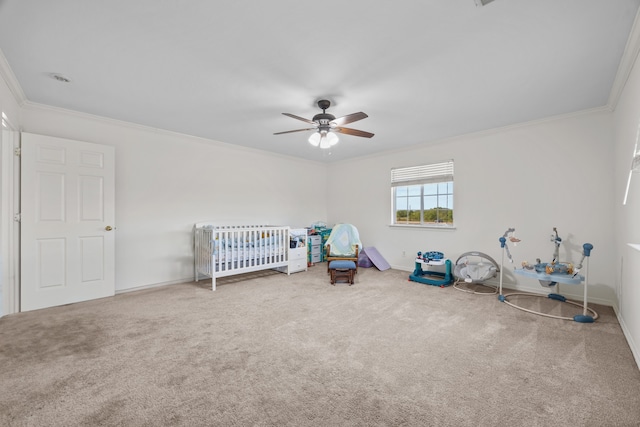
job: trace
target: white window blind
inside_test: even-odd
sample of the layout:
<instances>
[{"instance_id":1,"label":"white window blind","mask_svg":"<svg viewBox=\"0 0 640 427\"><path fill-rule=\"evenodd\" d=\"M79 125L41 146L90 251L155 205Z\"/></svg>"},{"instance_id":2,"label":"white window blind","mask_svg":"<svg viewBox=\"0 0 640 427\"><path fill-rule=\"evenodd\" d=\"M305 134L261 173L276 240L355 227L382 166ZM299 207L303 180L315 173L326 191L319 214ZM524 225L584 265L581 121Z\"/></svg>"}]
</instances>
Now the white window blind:
<instances>
[{"instance_id":1,"label":"white window blind","mask_svg":"<svg viewBox=\"0 0 640 427\"><path fill-rule=\"evenodd\" d=\"M454 163L451 159L450 161L443 162L411 167L395 168L391 170L391 187L401 186L416 185L436 182L453 181L454 171Z\"/></svg>"}]
</instances>

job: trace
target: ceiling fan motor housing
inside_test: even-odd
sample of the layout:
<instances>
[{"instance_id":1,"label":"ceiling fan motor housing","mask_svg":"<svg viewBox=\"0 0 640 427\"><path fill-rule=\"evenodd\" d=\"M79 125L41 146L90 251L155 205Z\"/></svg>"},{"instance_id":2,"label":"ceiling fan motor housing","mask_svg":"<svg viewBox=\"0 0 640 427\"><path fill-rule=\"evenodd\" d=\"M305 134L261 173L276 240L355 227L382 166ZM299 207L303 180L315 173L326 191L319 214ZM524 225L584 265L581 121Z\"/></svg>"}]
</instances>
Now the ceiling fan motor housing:
<instances>
[{"instance_id":1,"label":"ceiling fan motor housing","mask_svg":"<svg viewBox=\"0 0 640 427\"><path fill-rule=\"evenodd\" d=\"M330 121L335 120L335 116L331 114L325 113L319 113L321 114L317 114L313 117L312 121L317 122L320 124L328 124Z\"/></svg>"},{"instance_id":2,"label":"ceiling fan motor housing","mask_svg":"<svg viewBox=\"0 0 640 427\"><path fill-rule=\"evenodd\" d=\"M312 121L317 122L321 127L324 125L328 126L330 121L335 120L335 116L331 114L326 113L326 109L330 108L330 101L326 100L319 100L317 104L324 112L317 114L313 117Z\"/></svg>"}]
</instances>

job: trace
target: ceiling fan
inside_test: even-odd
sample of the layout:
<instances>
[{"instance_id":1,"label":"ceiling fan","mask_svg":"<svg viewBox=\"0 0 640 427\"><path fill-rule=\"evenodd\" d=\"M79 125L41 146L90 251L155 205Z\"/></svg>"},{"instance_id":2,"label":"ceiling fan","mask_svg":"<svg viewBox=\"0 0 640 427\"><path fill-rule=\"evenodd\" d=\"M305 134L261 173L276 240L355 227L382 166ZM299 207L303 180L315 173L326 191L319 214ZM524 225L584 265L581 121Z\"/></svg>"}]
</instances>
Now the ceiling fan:
<instances>
[{"instance_id":1,"label":"ceiling fan","mask_svg":"<svg viewBox=\"0 0 640 427\"><path fill-rule=\"evenodd\" d=\"M325 112L330 106L330 101L326 100L319 100L317 104L319 108L323 110L323 112L315 115L311 120L288 113L281 113L285 115L312 125L314 127L274 133L274 135L313 130L314 132L309 138L309 142L314 146L326 149L336 144L338 140L336 133L340 133L355 136L370 138L375 134L350 128L346 128L341 126L369 117L368 115L362 112L355 113L337 118L331 114Z\"/></svg>"}]
</instances>

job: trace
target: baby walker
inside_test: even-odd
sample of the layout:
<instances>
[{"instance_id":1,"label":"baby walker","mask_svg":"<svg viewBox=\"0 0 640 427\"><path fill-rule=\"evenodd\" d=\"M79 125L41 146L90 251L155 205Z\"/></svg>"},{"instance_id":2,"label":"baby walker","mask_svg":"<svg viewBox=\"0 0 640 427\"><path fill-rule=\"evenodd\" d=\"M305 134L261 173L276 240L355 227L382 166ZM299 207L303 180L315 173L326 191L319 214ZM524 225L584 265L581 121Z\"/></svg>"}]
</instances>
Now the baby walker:
<instances>
[{"instance_id":1,"label":"baby walker","mask_svg":"<svg viewBox=\"0 0 640 427\"><path fill-rule=\"evenodd\" d=\"M415 271L409 276L409 280L434 286L444 287L450 285L453 281L451 269L452 269L451 261L447 259L445 261L443 252L432 251L430 252L418 252L415 262ZM423 265L430 266L445 266L445 272L428 270L424 271L422 268Z\"/></svg>"},{"instance_id":2,"label":"baby walker","mask_svg":"<svg viewBox=\"0 0 640 427\"><path fill-rule=\"evenodd\" d=\"M515 308L538 315L566 320L572 320L582 323L592 323L598 318L598 314L587 305L588 274L589 268L589 258L593 245L589 243L583 244L583 253L579 264L576 268L570 263L559 261L559 249L562 239L558 236L557 228L553 227L554 234L550 237L555 247L551 263L543 263L539 258L533 266L526 261L522 263L522 268L515 268L513 273L538 279L542 286L550 288L556 286L556 292L545 295L518 292L502 295L502 270L500 274L500 300ZM544 313L520 307L507 298L517 295L530 297L544 297L583 308L583 313L572 317L568 317ZM584 280L584 287L583 304L567 300L563 295L559 294L559 283L572 284L581 284ZM502 263L504 259L504 252L508 254L509 259L512 260L505 241L510 229L499 240L503 249ZM578 274L586 258L586 264L585 277Z\"/></svg>"}]
</instances>

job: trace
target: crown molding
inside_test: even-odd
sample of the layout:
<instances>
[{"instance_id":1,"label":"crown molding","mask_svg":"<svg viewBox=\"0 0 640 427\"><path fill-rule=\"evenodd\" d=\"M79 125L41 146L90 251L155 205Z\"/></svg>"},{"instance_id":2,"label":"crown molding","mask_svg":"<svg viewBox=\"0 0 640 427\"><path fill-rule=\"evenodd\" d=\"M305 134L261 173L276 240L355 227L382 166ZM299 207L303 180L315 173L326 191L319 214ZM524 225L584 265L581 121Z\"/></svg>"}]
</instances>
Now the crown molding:
<instances>
[{"instance_id":1,"label":"crown molding","mask_svg":"<svg viewBox=\"0 0 640 427\"><path fill-rule=\"evenodd\" d=\"M619 101L626 84L640 52L640 8L637 13L625 47L610 94L607 105L611 111L615 110Z\"/></svg>"},{"instance_id":2,"label":"crown molding","mask_svg":"<svg viewBox=\"0 0 640 427\"><path fill-rule=\"evenodd\" d=\"M392 149L331 163L337 165L346 163L356 161L388 156L397 153L402 153L424 148L447 144L462 140L489 136L510 131L524 129L549 123L592 115L603 114L610 114L612 111L608 105L556 115L534 120L471 132L418 143L405 147Z\"/></svg>"},{"instance_id":3,"label":"crown molding","mask_svg":"<svg viewBox=\"0 0 640 427\"><path fill-rule=\"evenodd\" d=\"M6 83L8 87L12 93L18 105L21 106L27 101L26 97L22 89L5 56L2 50L0 48L0 74Z\"/></svg>"},{"instance_id":4,"label":"crown molding","mask_svg":"<svg viewBox=\"0 0 640 427\"><path fill-rule=\"evenodd\" d=\"M191 141L212 146L223 147L232 149L236 151L245 152L260 153L276 157L287 159L293 159L297 162L306 162L310 164L326 165L324 163L314 160L300 158L285 154L277 153L256 148L243 146L224 142L204 137L172 131L154 127L88 113L81 112L60 107L37 103L27 100L20 107L26 111L42 112L54 114L60 114L78 119L96 122L102 125L128 129L130 130L167 136L173 138Z\"/></svg>"}]
</instances>

